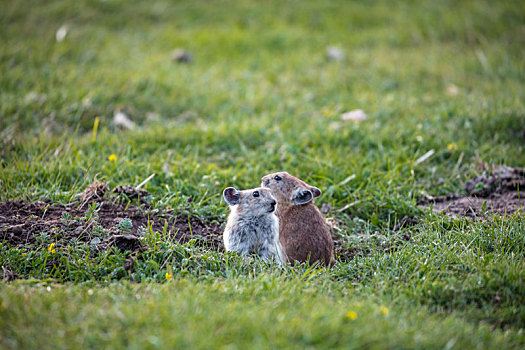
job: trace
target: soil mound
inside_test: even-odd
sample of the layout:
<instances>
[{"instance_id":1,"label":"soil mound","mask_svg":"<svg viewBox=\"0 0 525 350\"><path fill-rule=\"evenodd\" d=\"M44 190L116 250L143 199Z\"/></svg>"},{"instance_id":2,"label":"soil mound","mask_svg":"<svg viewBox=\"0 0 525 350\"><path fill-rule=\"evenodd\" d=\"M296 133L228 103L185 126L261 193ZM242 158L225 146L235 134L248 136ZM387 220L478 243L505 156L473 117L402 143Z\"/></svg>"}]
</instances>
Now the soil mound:
<instances>
[{"instance_id":1,"label":"soil mound","mask_svg":"<svg viewBox=\"0 0 525 350\"><path fill-rule=\"evenodd\" d=\"M466 196L455 194L432 198L428 198L420 202L422 208L428 208L432 205L433 211L437 213L444 213L453 217L459 217L482 218L488 215L510 215L519 210L523 211L525 200L525 169L520 169L503 166L496 167L490 174L486 172L467 181L464 185Z\"/></svg>"},{"instance_id":2,"label":"soil mound","mask_svg":"<svg viewBox=\"0 0 525 350\"><path fill-rule=\"evenodd\" d=\"M170 213L162 215L150 214L145 209L130 205L126 207L113 201L105 197L98 202L85 203L68 206L43 202L10 201L0 202L0 240L10 245L31 247L43 235L53 235L60 245L78 241L89 242L100 247L106 247L112 244L123 250L140 250L142 247L138 238L146 234L148 225L156 232L168 234L172 240L183 243L195 238L205 246L214 249L222 249L222 230L220 224L203 222L198 218L181 213Z\"/></svg>"}]
</instances>

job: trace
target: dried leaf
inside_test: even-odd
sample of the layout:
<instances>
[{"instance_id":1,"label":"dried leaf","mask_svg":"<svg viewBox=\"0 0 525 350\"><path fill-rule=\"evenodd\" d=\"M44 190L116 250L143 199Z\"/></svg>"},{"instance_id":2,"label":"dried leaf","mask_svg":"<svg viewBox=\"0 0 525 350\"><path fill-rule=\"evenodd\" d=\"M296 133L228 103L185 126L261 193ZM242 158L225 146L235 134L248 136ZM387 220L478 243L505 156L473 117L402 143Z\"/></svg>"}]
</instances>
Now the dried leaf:
<instances>
[{"instance_id":1,"label":"dried leaf","mask_svg":"<svg viewBox=\"0 0 525 350\"><path fill-rule=\"evenodd\" d=\"M104 195L110 187L105 182L101 182L95 179L93 183L91 184L80 194L79 195L82 201L83 202L87 202L91 200L92 199L98 199L98 200L102 199Z\"/></svg>"},{"instance_id":2,"label":"dried leaf","mask_svg":"<svg viewBox=\"0 0 525 350\"><path fill-rule=\"evenodd\" d=\"M435 152L434 149L431 149L431 150L427 152L422 156L417 159L414 163L414 165L417 165L425 161L431 157Z\"/></svg>"}]
</instances>

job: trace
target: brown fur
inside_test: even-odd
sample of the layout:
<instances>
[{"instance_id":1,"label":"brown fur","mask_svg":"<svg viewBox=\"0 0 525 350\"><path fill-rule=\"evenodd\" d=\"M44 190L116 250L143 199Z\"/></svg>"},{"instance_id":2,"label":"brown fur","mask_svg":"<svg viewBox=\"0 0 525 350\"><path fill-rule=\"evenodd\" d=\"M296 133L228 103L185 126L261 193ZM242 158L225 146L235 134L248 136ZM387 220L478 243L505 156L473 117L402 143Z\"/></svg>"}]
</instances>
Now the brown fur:
<instances>
[{"instance_id":1,"label":"brown fur","mask_svg":"<svg viewBox=\"0 0 525 350\"><path fill-rule=\"evenodd\" d=\"M335 264L334 253L334 245L329 227L320 211L313 202L313 198L320 195L320 190L307 184L303 181L285 172L280 172L263 176L261 185L270 189L278 204L276 213L279 219L279 236L282 247L290 262L295 260L301 262L309 261L311 264L317 261L323 264L330 265ZM299 204L293 199L298 197L306 204ZM276 180L274 176L279 176L281 180Z\"/></svg>"}]
</instances>

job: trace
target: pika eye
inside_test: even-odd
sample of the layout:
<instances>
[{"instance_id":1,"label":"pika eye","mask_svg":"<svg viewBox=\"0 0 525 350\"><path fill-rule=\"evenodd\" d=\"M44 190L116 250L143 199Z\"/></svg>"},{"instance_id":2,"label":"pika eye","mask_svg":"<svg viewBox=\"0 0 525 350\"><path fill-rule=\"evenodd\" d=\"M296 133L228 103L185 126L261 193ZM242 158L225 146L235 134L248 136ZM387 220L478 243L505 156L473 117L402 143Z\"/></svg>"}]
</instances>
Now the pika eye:
<instances>
[{"instance_id":1,"label":"pika eye","mask_svg":"<svg viewBox=\"0 0 525 350\"><path fill-rule=\"evenodd\" d=\"M253 197L259 197L259 195L260 195L258 191L254 191L253 193Z\"/></svg>"},{"instance_id":2,"label":"pika eye","mask_svg":"<svg viewBox=\"0 0 525 350\"><path fill-rule=\"evenodd\" d=\"M278 175L277 175L273 178L277 181L280 181L282 178Z\"/></svg>"}]
</instances>

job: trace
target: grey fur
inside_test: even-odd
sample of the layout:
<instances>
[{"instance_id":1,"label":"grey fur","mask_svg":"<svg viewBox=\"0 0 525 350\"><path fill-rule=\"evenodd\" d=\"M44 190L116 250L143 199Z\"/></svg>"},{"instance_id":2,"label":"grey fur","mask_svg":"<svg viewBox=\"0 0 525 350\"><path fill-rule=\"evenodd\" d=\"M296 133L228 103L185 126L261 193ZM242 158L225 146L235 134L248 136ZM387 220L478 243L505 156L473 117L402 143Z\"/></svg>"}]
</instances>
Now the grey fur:
<instances>
[{"instance_id":1,"label":"grey fur","mask_svg":"<svg viewBox=\"0 0 525 350\"><path fill-rule=\"evenodd\" d=\"M234 205L229 205L231 210L223 236L226 251L234 251L238 252L243 256L250 254L256 254L264 260L270 260L276 258L279 263L286 261L279 240L279 224L277 216L275 214L276 202L269 189L261 188L249 189L251 190L238 191L239 198ZM227 196L227 193L233 193L234 188L229 188L223 194L228 203L233 203ZM253 195L256 190L260 194L256 198Z\"/></svg>"}]
</instances>

